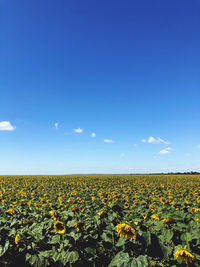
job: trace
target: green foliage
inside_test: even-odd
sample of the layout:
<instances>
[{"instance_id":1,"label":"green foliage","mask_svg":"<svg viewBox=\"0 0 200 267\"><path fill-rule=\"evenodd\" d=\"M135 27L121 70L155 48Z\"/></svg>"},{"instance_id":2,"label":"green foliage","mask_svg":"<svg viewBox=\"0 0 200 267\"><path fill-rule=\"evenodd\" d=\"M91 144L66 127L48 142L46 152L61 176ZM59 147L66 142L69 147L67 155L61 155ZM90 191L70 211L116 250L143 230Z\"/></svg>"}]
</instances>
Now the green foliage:
<instances>
[{"instance_id":1,"label":"green foliage","mask_svg":"<svg viewBox=\"0 0 200 267\"><path fill-rule=\"evenodd\" d=\"M200 176L166 175L99 175L83 176L31 176L27 177L19 176L0 176L0 264L8 260L8 265L31 266L41 267L50 266L69 266L73 267L80 266L112 267L117 266L131 267L168 266L184 266L182 260L176 258L174 254L176 249L185 247L195 257L192 261L192 266L200 266L199 246L200 242ZM125 223L135 229L136 235L132 240L129 232L123 233L117 230L117 224Z\"/></svg>"}]
</instances>

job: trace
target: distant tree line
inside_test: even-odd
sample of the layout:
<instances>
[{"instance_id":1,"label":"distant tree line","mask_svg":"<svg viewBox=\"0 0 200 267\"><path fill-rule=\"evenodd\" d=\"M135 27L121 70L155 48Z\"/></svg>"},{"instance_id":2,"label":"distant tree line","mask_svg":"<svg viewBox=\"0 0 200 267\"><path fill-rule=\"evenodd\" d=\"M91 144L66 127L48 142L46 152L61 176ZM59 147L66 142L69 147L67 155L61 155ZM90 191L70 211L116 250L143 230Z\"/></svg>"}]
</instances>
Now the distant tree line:
<instances>
[{"instance_id":1,"label":"distant tree line","mask_svg":"<svg viewBox=\"0 0 200 267\"><path fill-rule=\"evenodd\" d=\"M188 172L175 172L161 173L153 173L156 174L166 174L171 175L169 174L177 175L175 174L180 175L180 174L187 175L200 175L200 172L192 171Z\"/></svg>"}]
</instances>

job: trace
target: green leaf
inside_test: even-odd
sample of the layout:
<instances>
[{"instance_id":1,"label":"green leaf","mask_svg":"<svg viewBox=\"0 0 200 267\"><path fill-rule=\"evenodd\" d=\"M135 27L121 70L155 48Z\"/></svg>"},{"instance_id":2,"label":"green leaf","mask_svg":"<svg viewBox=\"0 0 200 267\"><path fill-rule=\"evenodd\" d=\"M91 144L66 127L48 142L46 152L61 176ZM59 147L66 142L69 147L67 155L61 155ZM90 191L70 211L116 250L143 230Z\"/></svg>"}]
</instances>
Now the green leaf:
<instances>
[{"instance_id":1,"label":"green leaf","mask_svg":"<svg viewBox=\"0 0 200 267\"><path fill-rule=\"evenodd\" d=\"M192 240L192 236L191 233L186 232L186 233L181 234L181 240L183 241L190 242Z\"/></svg>"},{"instance_id":2,"label":"green leaf","mask_svg":"<svg viewBox=\"0 0 200 267\"><path fill-rule=\"evenodd\" d=\"M126 240L127 239L125 239L121 237L120 237L116 245L118 247L123 246L125 244Z\"/></svg>"},{"instance_id":3,"label":"green leaf","mask_svg":"<svg viewBox=\"0 0 200 267\"><path fill-rule=\"evenodd\" d=\"M44 257L48 258L52 253L52 250L48 250L44 251L40 251L39 256L40 257Z\"/></svg>"},{"instance_id":4,"label":"green leaf","mask_svg":"<svg viewBox=\"0 0 200 267\"><path fill-rule=\"evenodd\" d=\"M110 263L108 267L114 267L114 266L118 267L127 266L127 264L129 260L129 254L127 253L125 253L121 251L122 252L117 253Z\"/></svg>"},{"instance_id":5,"label":"green leaf","mask_svg":"<svg viewBox=\"0 0 200 267\"><path fill-rule=\"evenodd\" d=\"M109 237L108 237L106 233L103 233L101 236L104 241L112 243L112 239Z\"/></svg>"},{"instance_id":6,"label":"green leaf","mask_svg":"<svg viewBox=\"0 0 200 267\"><path fill-rule=\"evenodd\" d=\"M85 250L88 254L95 255L96 253L96 249L94 248L89 247L85 248Z\"/></svg>"},{"instance_id":7,"label":"green leaf","mask_svg":"<svg viewBox=\"0 0 200 267\"><path fill-rule=\"evenodd\" d=\"M5 254L5 253L8 249L10 244L8 240L7 240L4 246L4 247L0 245L0 257Z\"/></svg>"},{"instance_id":8,"label":"green leaf","mask_svg":"<svg viewBox=\"0 0 200 267\"><path fill-rule=\"evenodd\" d=\"M173 231L169 230L166 230L163 234L166 242L169 242L172 238L174 234Z\"/></svg>"},{"instance_id":9,"label":"green leaf","mask_svg":"<svg viewBox=\"0 0 200 267\"><path fill-rule=\"evenodd\" d=\"M148 266L148 262L147 258L143 255L140 255L140 256L136 258L137 267L147 267Z\"/></svg>"},{"instance_id":10,"label":"green leaf","mask_svg":"<svg viewBox=\"0 0 200 267\"><path fill-rule=\"evenodd\" d=\"M68 235L72 237L73 237L75 241L79 239L81 237L81 233L78 233L72 232Z\"/></svg>"},{"instance_id":11,"label":"green leaf","mask_svg":"<svg viewBox=\"0 0 200 267\"><path fill-rule=\"evenodd\" d=\"M29 263L32 265L36 265L37 261L38 260L37 255L31 255L30 260L29 258Z\"/></svg>"},{"instance_id":12,"label":"green leaf","mask_svg":"<svg viewBox=\"0 0 200 267\"><path fill-rule=\"evenodd\" d=\"M130 265L132 267L148 267L148 262L147 258L143 255L141 255L138 257L133 259Z\"/></svg>"},{"instance_id":13,"label":"green leaf","mask_svg":"<svg viewBox=\"0 0 200 267\"><path fill-rule=\"evenodd\" d=\"M61 256L61 254L59 252L55 251L52 257L55 262L59 260Z\"/></svg>"},{"instance_id":14,"label":"green leaf","mask_svg":"<svg viewBox=\"0 0 200 267\"><path fill-rule=\"evenodd\" d=\"M60 240L60 235L56 234L58 235L53 236L52 240L48 243L52 244L57 244Z\"/></svg>"},{"instance_id":15,"label":"green leaf","mask_svg":"<svg viewBox=\"0 0 200 267\"><path fill-rule=\"evenodd\" d=\"M142 232L141 236L145 239L146 243L147 246L151 245L151 235L150 231L145 231L147 232Z\"/></svg>"},{"instance_id":16,"label":"green leaf","mask_svg":"<svg viewBox=\"0 0 200 267\"><path fill-rule=\"evenodd\" d=\"M26 253L25 257L26 261L29 261L32 256L31 254L27 253Z\"/></svg>"},{"instance_id":17,"label":"green leaf","mask_svg":"<svg viewBox=\"0 0 200 267\"><path fill-rule=\"evenodd\" d=\"M67 252L65 255L65 260L64 264L69 263L67 262L72 263L73 263L77 261L79 259L79 255L77 251L69 251L71 252Z\"/></svg>"},{"instance_id":18,"label":"green leaf","mask_svg":"<svg viewBox=\"0 0 200 267\"><path fill-rule=\"evenodd\" d=\"M173 248L170 246L165 246L161 240L159 243L162 251L165 259L169 258L170 254L171 255Z\"/></svg>"}]
</instances>

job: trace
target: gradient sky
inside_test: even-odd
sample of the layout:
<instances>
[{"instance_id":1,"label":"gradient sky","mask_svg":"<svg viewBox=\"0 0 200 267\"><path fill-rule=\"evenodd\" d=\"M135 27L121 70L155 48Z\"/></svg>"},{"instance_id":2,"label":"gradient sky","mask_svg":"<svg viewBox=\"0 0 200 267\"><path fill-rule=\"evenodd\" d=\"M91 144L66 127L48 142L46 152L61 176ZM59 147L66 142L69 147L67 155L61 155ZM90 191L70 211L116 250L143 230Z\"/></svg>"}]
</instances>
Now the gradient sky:
<instances>
[{"instance_id":1,"label":"gradient sky","mask_svg":"<svg viewBox=\"0 0 200 267\"><path fill-rule=\"evenodd\" d=\"M0 174L57 174L80 173L137 173L183 171L200 171L200 0L104 0L98 1L84 0L0 0Z\"/></svg>"}]
</instances>

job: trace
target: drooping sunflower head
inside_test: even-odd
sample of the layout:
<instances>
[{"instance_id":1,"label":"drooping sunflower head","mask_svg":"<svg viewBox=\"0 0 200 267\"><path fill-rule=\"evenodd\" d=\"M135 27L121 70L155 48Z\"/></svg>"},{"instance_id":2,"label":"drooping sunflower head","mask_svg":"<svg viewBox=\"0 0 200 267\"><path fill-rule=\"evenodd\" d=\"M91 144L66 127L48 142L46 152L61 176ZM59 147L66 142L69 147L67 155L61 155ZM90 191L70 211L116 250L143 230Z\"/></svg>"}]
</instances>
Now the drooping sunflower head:
<instances>
[{"instance_id":1,"label":"drooping sunflower head","mask_svg":"<svg viewBox=\"0 0 200 267\"><path fill-rule=\"evenodd\" d=\"M53 211L49 211L49 214L54 217L58 217L58 215L57 211L51 210Z\"/></svg>"},{"instance_id":2,"label":"drooping sunflower head","mask_svg":"<svg viewBox=\"0 0 200 267\"><path fill-rule=\"evenodd\" d=\"M55 231L60 234L63 234L67 231L66 230L64 223L60 221L55 221L54 226Z\"/></svg>"},{"instance_id":3,"label":"drooping sunflower head","mask_svg":"<svg viewBox=\"0 0 200 267\"><path fill-rule=\"evenodd\" d=\"M126 223L121 223L122 224L118 224L116 227L117 231L120 235L120 236L125 238L128 239L135 240L137 235L136 231L133 227Z\"/></svg>"},{"instance_id":4,"label":"drooping sunflower head","mask_svg":"<svg viewBox=\"0 0 200 267\"><path fill-rule=\"evenodd\" d=\"M195 257L188 251L186 249L180 248L181 249L177 249L174 254L174 256L176 259L182 261L180 262L191 263L194 259Z\"/></svg>"},{"instance_id":5,"label":"drooping sunflower head","mask_svg":"<svg viewBox=\"0 0 200 267\"><path fill-rule=\"evenodd\" d=\"M80 222L76 222L71 226L77 228L77 231L81 231L81 230L85 229L86 225L85 227L85 223Z\"/></svg>"},{"instance_id":6,"label":"drooping sunflower head","mask_svg":"<svg viewBox=\"0 0 200 267\"><path fill-rule=\"evenodd\" d=\"M104 216L106 215L106 211L104 210L102 210L98 212L98 215L103 217Z\"/></svg>"},{"instance_id":7,"label":"drooping sunflower head","mask_svg":"<svg viewBox=\"0 0 200 267\"><path fill-rule=\"evenodd\" d=\"M151 217L152 220L159 221L159 216L157 214L153 214Z\"/></svg>"},{"instance_id":8,"label":"drooping sunflower head","mask_svg":"<svg viewBox=\"0 0 200 267\"><path fill-rule=\"evenodd\" d=\"M193 213L199 212L200 210L199 208L190 208L190 212Z\"/></svg>"},{"instance_id":9,"label":"drooping sunflower head","mask_svg":"<svg viewBox=\"0 0 200 267\"><path fill-rule=\"evenodd\" d=\"M152 204L150 204L149 207L149 209L154 210L156 210L155 206Z\"/></svg>"},{"instance_id":10,"label":"drooping sunflower head","mask_svg":"<svg viewBox=\"0 0 200 267\"><path fill-rule=\"evenodd\" d=\"M79 210L79 208L75 206L73 206L71 210L73 211L71 212L78 212Z\"/></svg>"},{"instance_id":11,"label":"drooping sunflower head","mask_svg":"<svg viewBox=\"0 0 200 267\"><path fill-rule=\"evenodd\" d=\"M22 219L22 224L25 225L31 224L31 221L24 219L23 221Z\"/></svg>"},{"instance_id":12,"label":"drooping sunflower head","mask_svg":"<svg viewBox=\"0 0 200 267\"><path fill-rule=\"evenodd\" d=\"M170 224L174 223L174 220L171 218L166 218L162 219L162 222L166 224Z\"/></svg>"},{"instance_id":13,"label":"drooping sunflower head","mask_svg":"<svg viewBox=\"0 0 200 267\"><path fill-rule=\"evenodd\" d=\"M79 209L80 212L83 212L84 211L84 207L82 206L80 206Z\"/></svg>"},{"instance_id":14,"label":"drooping sunflower head","mask_svg":"<svg viewBox=\"0 0 200 267\"><path fill-rule=\"evenodd\" d=\"M147 217L147 216L148 215L143 213L142 215L144 219L145 221Z\"/></svg>"},{"instance_id":15,"label":"drooping sunflower head","mask_svg":"<svg viewBox=\"0 0 200 267\"><path fill-rule=\"evenodd\" d=\"M10 214L16 215L15 210L13 208L9 208L6 212Z\"/></svg>"},{"instance_id":16,"label":"drooping sunflower head","mask_svg":"<svg viewBox=\"0 0 200 267\"><path fill-rule=\"evenodd\" d=\"M15 243L17 246L20 242L20 235L18 233L15 237Z\"/></svg>"},{"instance_id":17,"label":"drooping sunflower head","mask_svg":"<svg viewBox=\"0 0 200 267\"><path fill-rule=\"evenodd\" d=\"M49 212L49 213L55 221L58 221L59 219L59 214L57 213L58 212L53 210Z\"/></svg>"}]
</instances>

